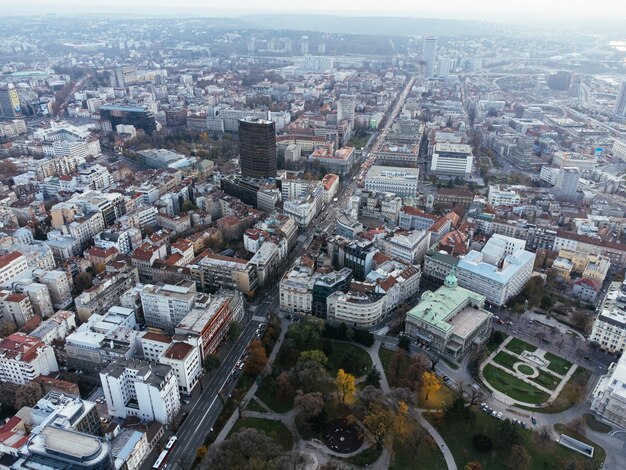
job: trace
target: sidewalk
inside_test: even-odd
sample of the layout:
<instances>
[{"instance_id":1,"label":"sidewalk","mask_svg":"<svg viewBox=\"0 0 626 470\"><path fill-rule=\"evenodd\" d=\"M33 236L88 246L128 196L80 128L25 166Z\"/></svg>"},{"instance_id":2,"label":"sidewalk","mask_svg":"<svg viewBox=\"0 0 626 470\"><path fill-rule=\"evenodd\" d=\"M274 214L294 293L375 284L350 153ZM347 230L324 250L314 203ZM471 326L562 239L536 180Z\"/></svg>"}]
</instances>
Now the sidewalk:
<instances>
[{"instance_id":1,"label":"sidewalk","mask_svg":"<svg viewBox=\"0 0 626 470\"><path fill-rule=\"evenodd\" d=\"M238 408L230 417L216 438L215 443L220 443L224 441L241 415ZM281 332L279 337L277 340L268 360L268 366L272 365L283 342L288 328L289 322L281 318ZM246 393L242 399L242 403L247 404L255 394L258 388L258 383L256 380ZM245 413L251 413L243 411Z\"/></svg>"},{"instance_id":2,"label":"sidewalk","mask_svg":"<svg viewBox=\"0 0 626 470\"><path fill-rule=\"evenodd\" d=\"M417 409L413 409L411 413L417 420L420 424L430 435L437 444L441 450L444 456L447 466L449 470L457 470L456 463L452 454L445 442L441 436L438 432L422 415L424 410Z\"/></svg>"}]
</instances>

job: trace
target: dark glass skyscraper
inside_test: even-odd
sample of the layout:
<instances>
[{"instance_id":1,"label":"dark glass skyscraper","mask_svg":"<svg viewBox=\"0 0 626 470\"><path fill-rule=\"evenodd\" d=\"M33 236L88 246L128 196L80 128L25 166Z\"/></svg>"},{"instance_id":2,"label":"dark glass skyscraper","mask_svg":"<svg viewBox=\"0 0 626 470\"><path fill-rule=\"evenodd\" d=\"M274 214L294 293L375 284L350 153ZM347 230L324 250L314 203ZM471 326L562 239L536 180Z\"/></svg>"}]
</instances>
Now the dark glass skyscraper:
<instances>
[{"instance_id":1,"label":"dark glass skyscraper","mask_svg":"<svg viewBox=\"0 0 626 470\"><path fill-rule=\"evenodd\" d=\"M241 172L243 176L259 178L275 177L277 172L276 143L275 123L273 121L250 117L239 120L239 143Z\"/></svg>"}]
</instances>

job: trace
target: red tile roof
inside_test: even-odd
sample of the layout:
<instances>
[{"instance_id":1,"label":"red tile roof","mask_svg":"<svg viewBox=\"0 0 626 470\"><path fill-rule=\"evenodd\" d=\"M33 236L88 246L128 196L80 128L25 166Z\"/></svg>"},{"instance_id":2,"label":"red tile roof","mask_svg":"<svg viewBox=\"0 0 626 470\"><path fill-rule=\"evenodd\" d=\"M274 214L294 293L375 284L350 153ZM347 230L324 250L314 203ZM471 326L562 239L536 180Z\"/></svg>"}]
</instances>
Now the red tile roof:
<instances>
[{"instance_id":1,"label":"red tile roof","mask_svg":"<svg viewBox=\"0 0 626 470\"><path fill-rule=\"evenodd\" d=\"M19 251L14 251L0 256L0 269L5 267L7 266L14 261L20 258L22 255Z\"/></svg>"}]
</instances>

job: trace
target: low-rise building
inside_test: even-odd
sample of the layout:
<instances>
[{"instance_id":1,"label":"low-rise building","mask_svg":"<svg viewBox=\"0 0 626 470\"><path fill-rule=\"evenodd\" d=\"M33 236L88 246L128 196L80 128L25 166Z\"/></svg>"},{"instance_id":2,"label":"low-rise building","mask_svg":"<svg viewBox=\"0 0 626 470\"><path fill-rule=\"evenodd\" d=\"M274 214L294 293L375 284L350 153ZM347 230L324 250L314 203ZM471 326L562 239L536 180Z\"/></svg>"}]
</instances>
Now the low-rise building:
<instances>
[{"instance_id":1,"label":"low-rise building","mask_svg":"<svg viewBox=\"0 0 626 470\"><path fill-rule=\"evenodd\" d=\"M480 344L486 341L490 335L492 314L484 309L486 297L459 286L453 271L446 279L444 285L433 292L427 291L422 294L420 303L406 314L405 331L407 335L426 345L441 354L456 360L464 356L472 346Z\"/></svg>"},{"instance_id":2,"label":"low-rise building","mask_svg":"<svg viewBox=\"0 0 626 470\"><path fill-rule=\"evenodd\" d=\"M595 343L602 349L611 352L623 352L626 347L626 284L623 283L613 282L610 286L596 317L588 340Z\"/></svg>"},{"instance_id":3,"label":"low-rise building","mask_svg":"<svg viewBox=\"0 0 626 470\"><path fill-rule=\"evenodd\" d=\"M372 165L365 176L365 190L381 192L389 192L404 197L415 197L418 193L418 185L419 169L414 168L392 167Z\"/></svg>"},{"instance_id":4,"label":"low-rise building","mask_svg":"<svg viewBox=\"0 0 626 470\"><path fill-rule=\"evenodd\" d=\"M16 384L24 384L33 380L40 375L45 375L58 370L57 362L52 348L36 338L20 333L14 333L0 341L0 380L4 382L8 382Z\"/></svg>"},{"instance_id":5,"label":"low-rise building","mask_svg":"<svg viewBox=\"0 0 626 470\"><path fill-rule=\"evenodd\" d=\"M606 374L601 377L596 386L590 398L591 406L591 410L604 421L619 428L626 428L626 354L622 354L618 362L610 364Z\"/></svg>"}]
</instances>

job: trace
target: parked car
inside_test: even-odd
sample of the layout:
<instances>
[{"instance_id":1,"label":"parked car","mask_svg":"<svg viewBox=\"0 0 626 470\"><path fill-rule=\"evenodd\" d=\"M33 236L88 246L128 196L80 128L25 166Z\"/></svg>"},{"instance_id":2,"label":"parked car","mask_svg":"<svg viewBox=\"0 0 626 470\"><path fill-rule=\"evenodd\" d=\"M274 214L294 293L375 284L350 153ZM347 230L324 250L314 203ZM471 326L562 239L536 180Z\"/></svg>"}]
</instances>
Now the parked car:
<instances>
[{"instance_id":1,"label":"parked car","mask_svg":"<svg viewBox=\"0 0 626 470\"><path fill-rule=\"evenodd\" d=\"M531 417L531 420L532 424L536 425L537 423L536 419L534 418L536 417Z\"/></svg>"}]
</instances>

